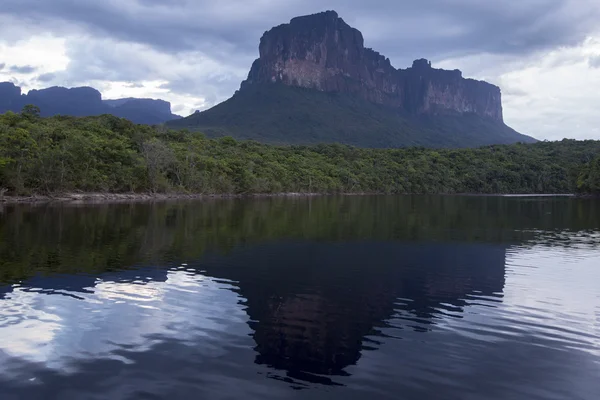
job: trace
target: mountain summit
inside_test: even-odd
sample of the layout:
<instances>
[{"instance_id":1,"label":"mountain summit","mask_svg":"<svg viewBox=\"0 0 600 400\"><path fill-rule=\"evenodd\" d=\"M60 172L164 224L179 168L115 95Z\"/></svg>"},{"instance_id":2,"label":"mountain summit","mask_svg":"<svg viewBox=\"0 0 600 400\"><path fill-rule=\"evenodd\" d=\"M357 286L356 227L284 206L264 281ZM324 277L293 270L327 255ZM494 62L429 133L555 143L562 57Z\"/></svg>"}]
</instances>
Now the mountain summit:
<instances>
[{"instance_id":1,"label":"mountain summit","mask_svg":"<svg viewBox=\"0 0 600 400\"><path fill-rule=\"evenodd\" d=\"M417 145L440 147L462 147L494 144L536 141L530 137L519 134L504 124L500 88L489 83L463 78L461 71L436 69L425 59L416 60L409 69L395 69L389 59L375 51L365 47L361 32L345 23L334 10L295 18L289 23L277 26L266 32L260 40L259 57L253 64L247 78L232 98L208 110L167 124L174 127L184 127L202 131L210 136L231 135L235 137L284 144L305 144L327 142L337 142L366 147L393 147Z\"/></svg>"}]
</instances>

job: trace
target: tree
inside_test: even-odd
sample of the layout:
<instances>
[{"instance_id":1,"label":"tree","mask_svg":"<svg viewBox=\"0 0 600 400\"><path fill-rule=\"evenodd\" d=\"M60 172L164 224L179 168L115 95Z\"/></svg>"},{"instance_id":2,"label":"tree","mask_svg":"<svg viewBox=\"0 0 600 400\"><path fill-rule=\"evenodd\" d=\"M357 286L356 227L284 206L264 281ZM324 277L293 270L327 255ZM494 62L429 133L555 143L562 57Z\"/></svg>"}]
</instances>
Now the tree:
<instances>
[{"instance_id":1,"label":"tree","mask_svg":"<svg viewBox=\"0 0 600 400\"><path fill-rule=\"evenodd\" d=\"M21 112L21 115L27 119L33 121L39 119L41 111L39 107L35 105L29 104L24 106Z\"/></svg>"},{"instance_id":2,"label":"tree","mask_svg":"<svg viewBox=\"0 0 600 400\"><path fill-rule=\"evenodd\" d=\"M26 170L31 168L37 155L38 146L36 142L31 136L28 130L21 128L15 128L8 131L0 137L0 163L6 167L3 168L3 175L7 175L7 178L11 186L19 193L26 191L26 180L30 177Z\"/></svg>"},{"instance_id":3,"label":"tree","mask_svg":"<svg viewBox=\"0 0 600 400\"><path fill-rule=\"evenodd\" d=\"M577 183L577 187L578 191L582 193L593 194L597 195L600 194L600 155L593 160L585 165L580 175Z\"/></svg>"},{"instance_id":4,"label":"tree","mask_svg":"<svg viewBox=\"0 0 600 400\"><path fill-rule=\"evenodd\" d=\"M165 175L169 168L176 160L174 153L167 145L156 138L151 138L153 139L144 142L141 147L142 155L146 163L149 183L152 191L156 192L161 189L165 189L168 184Z\"/></svg>"}]
</instances>

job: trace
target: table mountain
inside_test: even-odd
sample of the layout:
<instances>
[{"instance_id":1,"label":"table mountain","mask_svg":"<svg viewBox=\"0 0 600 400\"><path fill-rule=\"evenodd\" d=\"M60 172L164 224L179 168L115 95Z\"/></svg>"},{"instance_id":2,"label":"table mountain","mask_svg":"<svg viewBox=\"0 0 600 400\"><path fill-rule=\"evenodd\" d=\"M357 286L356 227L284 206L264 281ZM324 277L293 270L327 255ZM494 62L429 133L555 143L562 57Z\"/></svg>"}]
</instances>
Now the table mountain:
<instances>
[{"instance_id":1,"label":"table mountain","mask_svg":"<svg viewBox=\"0 0 600 400\"><path fill-rule=\"evenodd\" d=\"M375 51L365 47L361 32L345 23L334 10L296 18L289 23L278 26L265 33L260 40L259 57L253 64L247 78L233 97L209 110L169 123L172 127L185 127L203 131L209 135L227 135L276 143L302 144L324 142L339 142L366 147L392 147L412 145L459 147L535 140L516 132L504 124L500 88L486 82L463 78L461 71L436 69L425 59L416 60L409 69L395 69L389 59Z\"/></svg>"},{"instance_id":2,"label":"table mountain","mask_svg":"<svg viewBox=\"0 0 600 400\"><path fill-rule=\"evenodd\" d=\"M323 91L351 93L373 102L398 107L415 113L434 113L447 110L463 113L470 112L502 121L502 110L500 88L485 82L463 79L460 70L448 71L432 68L430 62L424 59L415 61L412 67L404 70L394 68L388 59L372 49L365 48L361 32L349 26L333 10L319 14L295 18L289 24L281 25L265 33L260 42L260 58L256 60L243 87L254 84L276 82Z\"/></svg>"},{"instance_id":3,"label":"table mountain","mask_svg":"<svg viewBox=\"0 0 600 400\"><path fill-rule=\"evenodd\" d=\"M32 90L25 94L21 94L21 88L9 82L1 82L0 87L0 114L7 111L20 112L24 105L31 104L38 106L41 110L42 116L64 115L79 116L88 116L106 114L110 114L142 124L160 124L180 117L171 113L171 103L162 100L130 98L111 100L103 100L100 92L94 88L88 87L67 88L61 87L54 87L38 90Z\"/></svg>"}]
</instances>

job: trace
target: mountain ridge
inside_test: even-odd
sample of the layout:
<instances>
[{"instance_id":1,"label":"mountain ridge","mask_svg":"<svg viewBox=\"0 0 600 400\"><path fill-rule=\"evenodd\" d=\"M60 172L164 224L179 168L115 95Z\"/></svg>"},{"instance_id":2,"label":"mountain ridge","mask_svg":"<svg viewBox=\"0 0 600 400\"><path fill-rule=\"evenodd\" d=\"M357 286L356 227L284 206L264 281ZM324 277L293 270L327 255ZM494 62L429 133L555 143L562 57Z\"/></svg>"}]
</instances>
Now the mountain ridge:
<instances>
[{"instance_id":1,"label":"mountain ridge","mask_svg":"<svg viewBox=\"0 0 600 400\"><path fill-rule=\"evenodd\" d=\"M23 94L21 88L10 82L0 82L0 114L8 111L19 112L26 104L33 104L40 108L42 116L52 116L60 114L74 116L89 116L109 114L128 119L135 123L152 125L161 124L170 120L181 118L171 112L171 104L165 100L142 98L102 99L102 94L96 89L88 86L71 88L57 86L41 89L32 89L27 94Z\"/></svg>"}]
</instances>

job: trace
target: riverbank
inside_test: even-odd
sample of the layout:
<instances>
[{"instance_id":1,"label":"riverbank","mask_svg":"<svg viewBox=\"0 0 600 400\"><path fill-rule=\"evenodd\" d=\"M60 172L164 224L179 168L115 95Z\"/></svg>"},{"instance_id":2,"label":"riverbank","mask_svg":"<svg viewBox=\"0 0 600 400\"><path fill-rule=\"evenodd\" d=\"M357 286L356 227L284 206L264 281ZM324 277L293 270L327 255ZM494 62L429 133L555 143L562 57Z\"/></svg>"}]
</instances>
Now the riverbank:
<instances>
[{"instance_id":1,"label":"riverbank","mask_svg":"<svg viewBox=\"0 0 600 400\"><path fill-rule=\"evenodd\" d=\"M130 202L145 202L175 200L225 199L228 198L247 198L270 197L301 197L322 196L328 194L322 193L300 193L290 192L288 193L260 194L197 194L175 193L65 193L49 195L15 196L5 196L0 199L0 204L22 204L65 203L107 203ZM344 195L362 195L365 193L349 193Z\"/></svg>"},{"instance_id":2,"label":"riverbank","mask_svg":"<svg viewBox=\"0 0 600 400\"><path fill-rule=\"evenodd\" d=\"M143 202L148 202L178 200L200 200L246 198L303 197L330 196L335 194L329 193L311 193L289 192L256 194L258 193L236 194L199 194L177 193L95 193L64 193L48 195L16 196L8 196L0 197L0 204L33 204L56 203L85 204ZM446 194L442 193L438 194L433 193L430 195L461 196L486 197L520 197L529 198L552 197L565 197L596 198L599 196L589 195L563 194L505 194L501 193L495 194L461 193ZM351 196L384 195L383 193L372 193L358 192L356 193L334 193L338 196Z\"/></svg>"},{"instance_id":3,"label":"riverbank","mask_svg":"<svg viewBox=\"0 0 600 400\"><path fill-rule=\"evenodd\" d=\"M236 141L231 138L209 139L199 134L189 134L133 124L108 116L81 118L29 118L17 115L0 115L0 194L59 193L265 193L463 193L486 194L513 193L559 193L592 192L597 187L596 158L600 158L600 141L566 141L496 146L474 149L437 149L415 148L383 149L358 148L336 144L323 144L312 146L275 146L252 141ZM206 197L206 195L136 195L108 196L111 201L142 199ZM107 201L107 196L69 195L66 201ZM36 196L16 199L11 202L55 201L63 195L47 198Z\"/></svg>"}]
</instances>

